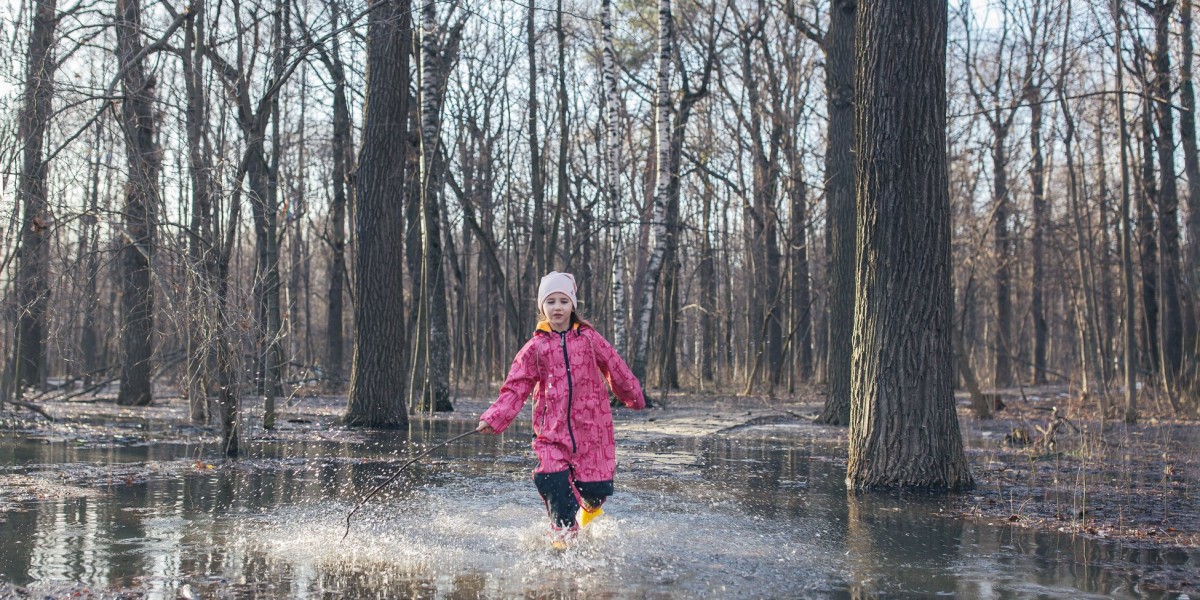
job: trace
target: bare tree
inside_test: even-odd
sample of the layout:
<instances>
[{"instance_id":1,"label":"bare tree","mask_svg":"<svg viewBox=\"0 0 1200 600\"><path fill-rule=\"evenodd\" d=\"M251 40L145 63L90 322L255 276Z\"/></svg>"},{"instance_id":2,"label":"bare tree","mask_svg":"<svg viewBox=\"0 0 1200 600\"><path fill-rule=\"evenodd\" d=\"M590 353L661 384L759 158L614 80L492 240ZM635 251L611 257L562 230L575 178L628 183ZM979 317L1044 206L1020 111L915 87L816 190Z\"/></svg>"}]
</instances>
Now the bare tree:
<instances>
[{"instance_id":1,"label":"bare tree","mask_svg":"<svg viewBox=\"0 0 1200 600\"><path fill-rule=\"evenodd\" d=\"M670 0L660 0L658 11L658 42L655 96L655 183L650 226L654 237L654 249L649 253L635 315L632 343L632 371L640 380L645 378L648 356L651 319L657 313L656 303L660 281L675 231L674 214L669 211L672 200L679 192L679 169L683 146L683 138L693 105L708 94L708 87L716 56L717 33L723 26L723 19L713 19L705 43L706 51L701 69L700 85L692 89L687 69L680 69L682 88L677 108L671 86L673 65L678 59L677 39Z\"/></svg>"},{"instance_id":2,"label":"bare tree","mask_svg":"<svg viewBox=\"0 0 1200 600\"><path fill-rule=\"evenodd\" d=\"M971 12L964 7L962 14L967 35L965 45L968 89L991 134L992 184L993 207L992 211L996 321L991 342L994 361L993 383L997 387L1007 387L1013 384L1012 354L1013 348L1012 270L1014 258L1011 230L1014 213L1009 188L1009 138L1026 82L1030 80L1030 73L1018 74L1004 67L1013 59L1015 44L1010 43L1011 17L1007 8L1001 24L994 55L989 61L992 71L986 71L972 36ZM1031 68L1036 64L1031 61L1026 67Z\"/></svg>"},{"instance_id":3,"label":"bare tree","mask_svg":"<svg viewBox=\"0 0 1200 600\"><path fill-rule=\"evenodd\" d=\"M1195 371L1200 351L1196 348L1200 338L1197 332L1200 303L1200 153L1198 149L1195 114L1196 106L1193 61L1194 57L1193 0L1180 0L1180 79L1179 88L1181 109L1180 114L1181 143L1184 151L1184 171L1187 178L1187 218L1185 226L1187 241L1184 258L1183 273L1184 297L1192 308L1184 314L1185 324L1184 330L1192 339L1183 339L1183 351L1186 364L1191 365L1191 371L1182 374L1190 385L1195 385L1200 379L1200 373Z\"/></svg>"},{"instance_id":4,"label":"bare tree","mask_svg":"<svg viewBox=\"0 0 1200 600\"><path fill-rule=\"evenodd\" d=\"M47 203L47 183L49 166L44 154L45 136L51 118L56 62L53 55L54 35L57 22L56 0L37 0L34 4L27 56L25 88L17 132L22 146L22 164L18 191L22 206L22 224L18 257L16 286L18 311L17 344L14 379L19 390L22 385L41 386L46 382L46 317L49 300L49 236L52 220Z\"/></svg>"},{"instance_id":5,"label":"bare tree","mask_svg":"<svg viewBox=\"0 0 1200 600\"><path fill-rule=\"evenodd\" d=\"M152 369L154 321L151 266L155 245L156 206L160 203L158 181L162 160L156 134L158 124L154 112L156 79L144 69L141 36L141 0L118 0L116 6L117 55L124 98L120 104L129 172L123 209L125 224L121 249L122 263L123 358L118 403L124 405L149 405L152 399L151 379Z\"/></svg>"},{"instance_id":6,"label":"bare tree","mask_svg":"<svg viewBox=\"0 0 1200 600\"><path fill-rule=\"evenodd\" d=\"M1157 207L1161 278L1160 350L1163 370L1169 386L1173 386L1181 373L1183 350L1183 325L1180 288L1181 260L1175 157L1174 91L1170 62L1170 24L1177 0L1155 0L1138 3L1153 16L1156 45L1151 55L1154 74L1150 88L1154 104L1154 111L1157 128L1156 148L1158 161L1159 188Z\"/></svg>"},{"instance_id":7,"label":"bare tree","mask_svg":"<svg viewBox=\"0 0 1200 600\"><path fill-rule=\"evenodd\" d=\"M850 424L851 372L851 339L847 325L853 322L855 297L854 284L856 223L855 180L854 158L856 86L854 60L858 3L850 0L831 0L828 30L821 39L825 55L825 80L828 142L825 151L825 194L827 210L826 241L829 281L829 320L826 366L827 392L825 404L817 422L834 425Z\"/></svg>"},{"instance_id":8,"label":"bare tree","mask_svg":"<svg viewBox=\"0 0 1200 600\"><path fill-rule=\"evenodd\" d=\"M1122 286L1124 292L1123 335L1125 348L1123 369L1125 388L1125 419L1127 423L1135 423L1137 419L1137 381L1138 349L1136 331L1136 302L1132 242L1134 236L1129 181L1129 135L1126 116L1125 93L1117 94L1120 153L1121 198L1120 205L1120 233ZM1121 0L1113 0L1111 7L1115 26L1116 84L1118 90L1124 91L1124 62L1122 58L1122 15Z\"/></svg>"},{"instance_id":9,"label":"bare tree","mask_svg":"<svg viewBox=\"0 0 1200 600\"><path fill-rule=\"evenodd\" d=\"M620 179L620 142L618 90L618 76L616 68L616 55L613 39L613 17L612 0L601 0L602 52L604 131L603 141L604 157L604 189L607 197L612 223L610 228L612 240L612 273L613 345L620 352L626 351L627 339L625 318L626 306L626 287L624 279L623 256L623 236L621 231L620 214L621 201L619 185Z\"/></svg>"},{"instance_id":10,"label":"bare tree","mask_svg":"<svg viewBox=\"0 0 1200 600\"><path fill-rule=\"evenodd\" d=\"M420 355L413 362L412 393L417 393L420 382L421 407L428 411L452 411L449 395L450 348L442 246L441 208L444 183L444 159L441 147L442 111L446 90L447 72L454 63L465 20L465 12L448 31L437 22L435 1L428 0L422 6L420 111L421 239L422 256L420 284L417 296L419 313L417 338ZM425 367L418 371L418 363ZM451 3L451 14L456 5Z\"/></svg>"}]
</instances>

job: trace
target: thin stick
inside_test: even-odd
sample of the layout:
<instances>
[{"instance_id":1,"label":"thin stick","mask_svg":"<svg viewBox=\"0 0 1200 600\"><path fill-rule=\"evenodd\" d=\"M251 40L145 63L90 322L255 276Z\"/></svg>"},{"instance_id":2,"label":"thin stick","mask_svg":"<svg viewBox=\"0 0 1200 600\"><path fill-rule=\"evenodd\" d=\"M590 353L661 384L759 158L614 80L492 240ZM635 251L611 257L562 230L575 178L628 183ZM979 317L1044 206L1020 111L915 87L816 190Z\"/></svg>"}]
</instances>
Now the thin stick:
<instances>
[{"instance_id":1,"label":"thin stick","mask_svg":"<svg viewBox=\"0 0 1200 600\"><path fill-rule=\"evenodd\" d=\"M472 430L456 436L426 450L406 462L397 469L396 473L373 489L361 500L357 504L348 514L346 518L346 530L342 539L343 541L348 535L350 527L350 521L353 515L373 497L380 491L399 477L403 470L425 456L451 443L478 432L476 430Z\"/></svg>"}]
</instances>

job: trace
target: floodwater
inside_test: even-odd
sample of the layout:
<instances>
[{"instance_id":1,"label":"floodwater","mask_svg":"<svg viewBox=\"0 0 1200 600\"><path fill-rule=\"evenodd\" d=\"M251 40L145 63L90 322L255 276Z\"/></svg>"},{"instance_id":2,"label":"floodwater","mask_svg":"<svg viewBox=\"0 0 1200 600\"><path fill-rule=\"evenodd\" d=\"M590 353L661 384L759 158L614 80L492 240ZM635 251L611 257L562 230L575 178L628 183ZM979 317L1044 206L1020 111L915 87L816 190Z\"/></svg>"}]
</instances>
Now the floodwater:
<instances>
[{"instance_id":1,"label":"floodwater","mask_svg":"<svg viewBox=\"0 0 1200 600\"><path fill-rule=\"evenodd\" d=\"M493 597L780 598L785 597L1156 598L1177 596L1143 588L1133 566L1151 564L1197 572L1197 552L1133 550L1058 534L1033 532L949 516L942 499L918 496L853 496L844 490L844 463L833 446L776 425L725 435L701 435L640 422L618 424L618 490L599 519L566 552L551 551L546 538L547 518L528 474L533 465L527 428L516 425L502 437L472 435L418 462L355 516L344 541L345 516L355 502L409 456L474 426L473 419L416 421L408 432L282 432L249 445L250 458L221 462L200 440L146 442L144 436L98 442L0 433L0 482L26 478L83 490L78 494L53 493L0 506L0 594L80 591L101 595L133 590L147 598L235 597L244 598L489 598Z\"/></svg>"}]
</instances>

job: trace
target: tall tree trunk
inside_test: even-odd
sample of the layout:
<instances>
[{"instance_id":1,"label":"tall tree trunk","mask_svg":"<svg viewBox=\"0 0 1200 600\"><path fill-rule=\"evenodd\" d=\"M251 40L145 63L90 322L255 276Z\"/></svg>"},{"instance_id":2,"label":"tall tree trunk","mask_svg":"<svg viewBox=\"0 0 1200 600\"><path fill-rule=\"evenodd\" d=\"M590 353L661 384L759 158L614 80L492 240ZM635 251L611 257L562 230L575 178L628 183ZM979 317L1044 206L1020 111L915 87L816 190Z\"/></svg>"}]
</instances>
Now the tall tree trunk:
<instances>
[{"instance_id":1,"label":"tall tree trunk","mask_svg":"<svg viewBox=\"0 0 1200 600\"><path fill-rule=\"evenodd\" d=\"M1125 421L1131 424L1137 422L1137 380L1138 350L1136 332L1136 299L1132 245L1134 235L1131 208L1129 161L1130 138L1124 94L1117 94L1118 115L1117 120L1119 128L1121 176L1120 230L1122 287L1124 291L1123 337L1125 346L1123 368L1125 388ZM1122 59L1122 18L1119 0L1115 4L1116 37L1114 51L1117 56L1116 65L1116 89L1124 90L1124 63Z\"/></svg>"},{"instance_id":2,"label":"tall tree trunk","mask_svg":"<svg viewBox=\"0 0 1200 600\"><path fill-rule=\"evenodd\" d=\"M1047 349L1049 333L1044 299L1046 283L1044 256L1046 249L1046 237L1049 226L1049 207L1044 193L1045 173L1045 163L1042 151L1042 139L1043 95L1040 86L1030 83L1025 90L1026 103L1030 106L1030 146L1031 154L1030 177L1033 214L1033 227L1031 244L1032 272L1030 309L1034 327L1033 348L1033 367L1032 380L1035 385L1046 384L1047 360Z\"/></svg>"},{"instance_id":3,"label":"tall tree trunk","mask_svg":"<svg viewBox=\"0 0 1200 600\"><path fill-rule=\"evenodd\" d=\"M182 66L187 102L185 121L188 148L189 174L192 189L191 212L191 236L189 240L189 260L194 273L189 281L188 291L190 312L189 321L188 395L191 421L197 424L207 423L209 419L208 396L217 379L215 354L222 346L217 340L223 316L216 310L217 273L214 267L220 241L216 234L213 216L217 201L211 173L210 154L206 150L204 133L207 122L207 96L202 74L204 29L204 1L194 0L189 7L191 14L185 32Z\"/></svg>"},{"instance_id":4,"label":"tall tree trunk","mask_svg":"<svg viewBox=\"0 0 1200 600\"><path fill-rule=\"evenodd\" d=\"M674 31L671 0L658 0L658 59L655 101L656 153L657 158L651 227L654 238L654 248L648 257L635 324L632 371L639 380L645 380L648 355L651 320L655 313L655 303L669 237L675 233L668 223L669 185L673 175L670 170L671 132L674 110L674 104L670 87L673 58Z\"/></svg>"},{"instance_id":5,"label":"tall tree trunk","mask_svg":"<svg viewBox=\"0 0 1200 600\"><path fill-rule=\"evenodd\" d=\"M951 219L946 160L946 90L945 67L947 4L930 0L902 4L881 0L868 0L859 4L855 75L858 84L856 160L859 230L854 329L855 344L847 484L852 489L909 488L958 491L974 484L963 451L953 394L951 262Z\"/></svg>"},{"instance_id":6,"label":"tall tree trunk","mask_svg":"<svg viewBox=\"0 0 1200 600\"><path fill-rule=\"evenodd\" d=\"M1159 272L1158 243L1156 231L1154 209L1159 193L1155 179L1154 128L1150 104L1146 101L1143 105L1141 146L1142 150L1142 190L1137 203L1137 226L1139 245L1143 326L1142 330L1144 353L1143 367L1152 373L1160 373L1159 316Z\"/></svg>"},{"instance_id":7,"label":"tall tree trunk","mask_svg":"<svg viewBox=\"0 0 1200 600\"><path fill-rule=\"evenodd\" d=\"M330 51L320 54L333 82L332 107L333 114L331 148L333 154L331 179L332 189L327 239L331 252L327 293L326 364L328 387L333 391L341 389L344 384L344 306L346 271L346 236L345 225L348 200L349 168L353 163L352 126L347 96L345 68L341 58L339 36L333 36ZM331 18L331 27L337 29L340 25L340 3L333 0L328 2Z\"/></svg>"},{"instance_id":8,"label":"tall tree trunk","mask_svg":"<svg viewBox=\"0 0 1200 600\"><path fill-rule=\"evenodd\" d=\"M280 254L278 177L281 149L280 119L278 93L270 99L269 117L272 124L270 162L263 160L260 165L263 169L258 178L262 182L257 187L252 176L252 204L254 208L259 262L256 278L259 294L261 349L260 393L264 398L263 428L272 429L276 420L275 399L283 394L283 380L286 364L283 347L282 293L283 285L280 269ZM290 2L278 0L275 6L272 40L275 51L273 55L273 77L277 80L282 77L287 53L282 26L290 21ZM261 116L265 107L259 105L259 132L265 132L266 123Z\"/></svg>"},{"instance_id":9,"label":"tall tree trunk","mask_svg":"<svg viewBox=\"0 0 1200 600\"><path fill-rule=\"evenodd\" d=\"M1169 382L1173 385L1182 371L1183 327L1180 284L1181 262L1177 189L1175 163L1175 137L1172 76L1170 64L1170 23L1176 0L1155 0L1154 13L1156 45L1152 62L1155 75L1152 87L1156 120L1158 125L1157 149L1160 184L1158 199L1161 283L1161 307L1160 331L1162 367Z\"/></svg>"},{"instance_id":10,"label":"tall tree trunk","mask_svg":"<svg viewBox=\"0 0 1200 600\"><path fill-rule=\"evenodd\" d=\"M533 204L532 212L529 216L532 220L532 255L534 262L533 267L537 278L548 271L548 267L544 201L544 181L538 133L538 107L536 28L536 1L532 0L528 4L526 24L528 72L528 117L527 122L529 141L530 180Z\"/></svg>"},{"instance_id":11,"label":"tall tree trunk","mask_svg":"<svg viewBox=\"0 0 1200 600\"><path fill-rule=\"evenodd\" d=\"M793 157L789 162L797 172L789 180L788 189L791 202L790 210L791 216L789 236L790 266L789 280L791 287L790 299L791 313L791 345L797 366L797 377L806 381L812 377L812 304L809 282L808 246L806 232L806 222L807 184L801 177L798 157Z\"/></svg>"},{"instance_id":12,"label":"tall tree trunk","mask_svg":"<svg viewBox=\"0 0 1200 600\"><path fill-rule=\"evenodd\" d=\"M405 404L406 362L405 313L403 299L403 253L396 241L403 237L403 206L396 201L397 191L406 189L404 168L409 114L409 55L411 23L410 0L374 0L368 20L367 49L367 84L363 138L356 181L355 237L354 322L356 333L346 423L355 426L406 428L409 421Z\"/></svg>"},{"instance_id":13,"label":"tall tree trunk","mask_svg":"<svg viewBox=\"0 0 1200 600\"><path fill-rule=\"evenodd\" d=\"M440 150L441 110L445 76L452 60L438 27L434 0L427 0L422 7L421 110L421 132L422 216L421 235L423 255L421 282L422 324L427 323L428 331L420 331L425 352L424 386L425 390L422 408L427 411L452 411L449 386L450 346L442 249L440 208L443 184L443 168Z\"/></svg>"},{"instance_id":14,"label":"tall tree trunk","mask_svg":"<svg viewBox=\"0 0 1200 600\"><path fill-rule=\"evenodd\" d=\"M711 239L712 215L712 196L711 189L706 182L703 197L703 224L700 236L699 278L701 288L705 293L700 294L700 307L697 357L702 384L714 381L717 360L716 349L717 340L716 327L718 321L717 310L717 301L718 287L716 273L716 253Z\"/></svg>"},{"instance_id":15,"label":"tall tree trunk","mask_svg":"<svg viewBox=\"0 0 1200 600\"><path fill-rule=\"evenodd\" d=\"M572 260L570 232L571 220L567 218L571 205L569 197L568 172L568 151L571 135L568 124L567 114L569 106L566 83L566 33L563 23L563 0L557 0L556 19L557 64L556 68L558 128L558 158L556 168L556 190L557 204L547 244L547 268L554 264L555 252L560 252L563 257L564 265L570 265ZM580 277L580 287L579 291L584 298L590 298L588 291L591 281L586 277ZM560 241L560 227L564 230Z\"/></svg>"},{"instance_id":16,"label":"tall tree trunk","mask_svg":"<svg viewBox=\"0 0 1200 600\"><path fill-rule=\"evenodd\" d=\"M1076 264L1079 271L1081 301L1077 310L1077 325L1081 342L1080 359L1082 378L1081 390L1084 396L1099 395L1099 406L1103 415L1108 409L1108 400L1099 348L1099 323L1095 298L1089 226L1090 221L1082 206L1080 189L1075 162L1075 125L1065 93L1064 84L1060 81L1058 88L1058 97L1065 127L1064 145L1068 180L1067 196L1071 208L1076 237Z\"/></svg>"},{"instance_id":17,"label":"tall tree trunk","mask_svg":"<svg viewBox=\"0 0 1200 600\"><path fill-rule=\"evenodd\" d=\"M140 0L116 0L117 56L124 98L121 111L129 170L124 206L125 231L121 250L122 278L122 344L124 352L117 403L121 405L149 405L152 399L151 381L153 346L153 294L150 273L155 243L156 208L159 201L158 177L162 158L156 139L157 122L154 113L154 80L146 74L142 60Z\"/></svg>"},{"instance_id":18,"label":"tall tree trunk","mask_svg":"<svg viewBox=\"0 0 1200 600\"><path fill-rule=\"evenodd\" d=\"M826 368L828 384L826 402L817 422L832 425L846 425L850 424L851 372L851 338L849 325L853 322L855 311L855 244L857 211L855 199L856 177L854 164L856 82L855 78L856 14L858 4L852 0L831 0L830 21L825 44L827 109L829 116L825 163L826 196L828 220L829 294L828 336Z\"/></svg>"},{"instance_id":19,"label":"tall tree trunk","mask_svg":"<svg viewBox=\"0 0 1200 600\"><path fill-rule=\"evenodd\" d=\"M1180 113L1181 140L1184 152L1184 171L1188 181L1186 234L1188 242L1185 249L1183 278L1184 296L1192 310L1184 314L1185 324L1185 334L1183 351L1185 364L1191 365L1193 372L1183 374L1194 386L1200 374L1194 372L1200 352L1197 347L1200 337L1197 331L1200 306L1200 154L1198 150L1195 117L1196 103L1194 87L1193 56L1194 52L1192 0L1180 0L1180 53L1181 57L1179 90L1182 109Z\"/></svg>"},{"instance_id":20,"label":"tall tree trunk","mask_svg":"<svg viewBox=\"0 0 1200 600\"><path fill-rule=\"evenodd\" d=\"M17 390L23 385L42 386L46 380L46 364L47 310L49 302L49 237L52 218L47 207L48 164L44 155L45 134L53 111L54 77L57 65L53 55L54 33L57 23L56 0L36 0L32 17L27 58L26 79L18 127L23 159L18 191L22 202L22 217L21 244L17 260L17 278L16 285L18 309L16 368Z\"/></svg>"},{"instance_id":21,"label":"tall tree trunk","mask_svg":"<svg viewBox=\"0 0 1200 600\"><path fill-rule=\"evenodd\" d=\"M332 390L340 389L344 384L344 285L346 277L346 238L345 225L347 201L347 167L352 161L351 123L348 107L344 72L339 69L339 73L334 75L332 151L333 155L333 171L332 176L333 194L329 216L329 242L331 249L331 259L328 277L327 306L327 353L326 364L328 381Z\"/></svg>"},{"instance_id":22,"label":"tall tree trunk","mask_svg":"<svg viewBox=\"0 0 1200 600\"><path fill-rule=\"evenodd\" d=\"M1012 242L1009 235L1010 207L1007 168L1007 154L1006 150L1008 126L992 127L993 138L992 157L993 161L994 211L994 249L996 261L994 279L996 302L996 321L992 338L994 365L994 385L999 388L1012 386L1011 347L1012 310L1011 287L1011 272Z\"/></svg>"},{"instance_id":23,"label":"tall tree trunk","mask_svg":"<svg viewBox=\"0 0 1200 600\"><path fill-rule=\"evenodd\" d=\"M603 35L602 64L604 87L603 95L604 125L603 147L604 153L604 187L611 216L613 323L612 327L613 343L618 352L626 352L628 343L625 323L626 289L624 274L624 253L620 211L621 202L619 186L620 176L620 151L619 106L618 102L616 58L612 35L612 0L601 0L601 22Z\"/></svg>"},{"instance_id":24,"label":"tall tree trunk","mask_svg":"<svg viewBox=\"0 0 1200 600\"><path fill-rule=\"evenodd\" d=\"M99 303L98 279L100 270L99 247L99 218L100 174L102 157L105 153L101 152L102 144L103 121L98 121L94 143L95 154L88 208L83 218L83 232L80 247L84 250L83 315L80 347L83 360L83 385L90 388L94 377L102 367L102 347L98 323Z\"/></svg>"}]
</instances>

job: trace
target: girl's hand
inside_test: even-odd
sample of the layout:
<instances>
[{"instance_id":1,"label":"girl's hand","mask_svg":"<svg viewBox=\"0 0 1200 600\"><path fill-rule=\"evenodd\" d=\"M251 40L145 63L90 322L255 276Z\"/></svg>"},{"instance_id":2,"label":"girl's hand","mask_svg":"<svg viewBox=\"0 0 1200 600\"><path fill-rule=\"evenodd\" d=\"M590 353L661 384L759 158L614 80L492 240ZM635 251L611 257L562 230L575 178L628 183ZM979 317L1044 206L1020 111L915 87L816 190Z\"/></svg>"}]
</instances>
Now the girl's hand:
<instances>
[{"instance_id":1,"label":"girl's hand","mask_svg":"<svg viewBox=\"0 0 1200 600\"><path fill-rule=\"evenodd\" d=\"M476 431L488 434L494 434L496 433L492 426L485 421L481 420L477 426Z\"/></svg>"}]
</instances>

